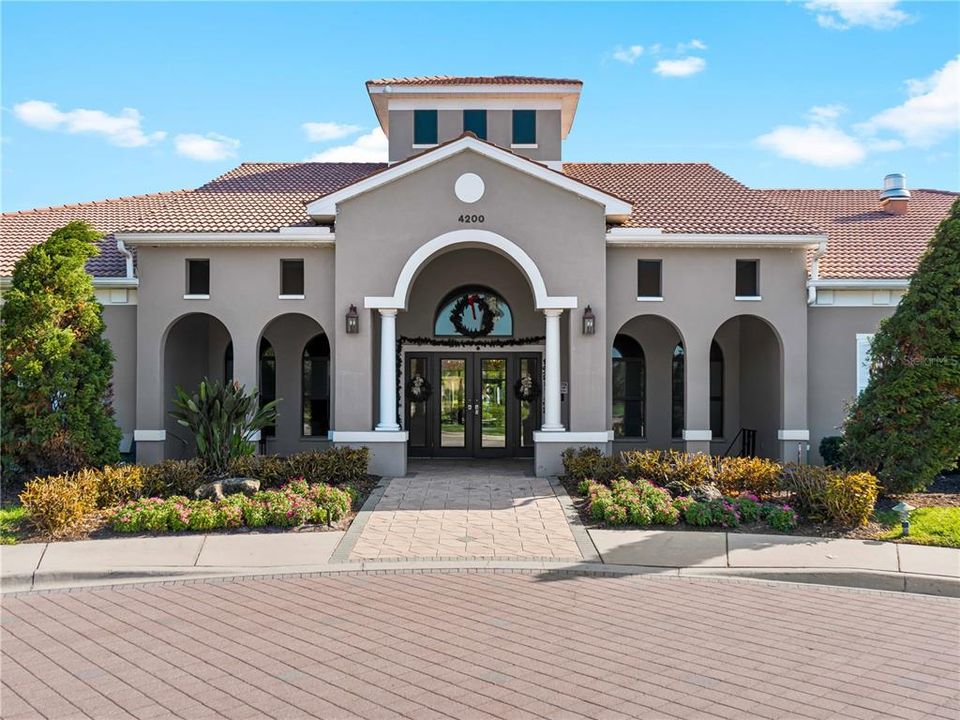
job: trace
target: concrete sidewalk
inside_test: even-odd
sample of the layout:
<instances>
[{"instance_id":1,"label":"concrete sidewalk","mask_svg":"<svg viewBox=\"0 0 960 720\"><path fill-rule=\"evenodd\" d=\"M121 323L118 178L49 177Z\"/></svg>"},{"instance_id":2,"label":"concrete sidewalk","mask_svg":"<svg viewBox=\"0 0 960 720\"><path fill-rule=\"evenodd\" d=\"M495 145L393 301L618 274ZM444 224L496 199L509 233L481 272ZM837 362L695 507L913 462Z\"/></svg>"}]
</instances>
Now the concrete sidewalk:
<instances>
[{"instance_id":1,"label":"concrete sidewalk","mask_svg":"<svg viewBox=\"0 0 960 720\"><path fill-rule=\"evenodd\" d=\"M536 569L609 574L647 573L746 577L960 596L960 550L857 540L709 532L620 530L588 530L589 536L599 553L599 561L556 561L515 558L446 560L338 561L330 559L345 534L341 532L308 532L178 535L0 546L0 581L3 593L177 579L285 574L428 570Z\"/></svg>"}]
</instances>

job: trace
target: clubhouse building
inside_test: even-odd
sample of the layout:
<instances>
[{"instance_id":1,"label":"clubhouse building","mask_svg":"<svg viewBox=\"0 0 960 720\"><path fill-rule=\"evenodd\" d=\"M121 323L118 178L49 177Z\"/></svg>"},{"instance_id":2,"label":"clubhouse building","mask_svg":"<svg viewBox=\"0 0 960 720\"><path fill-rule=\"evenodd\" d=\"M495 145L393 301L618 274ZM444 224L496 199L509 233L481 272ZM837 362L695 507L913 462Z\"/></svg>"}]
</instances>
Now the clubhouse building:
<instances>
[{"instance_id":1,"label":"clubhouse building","mask_svg":"<svg viewBox=\"0 0 960 720\"><path fill-rule=\"evenodd\" d=\"M3 214L0 287L8 284L14 263L26 250L72 219L84 219L106 234L89 265L115 354L114 407L126 450L143 462L192 456L191 440L169 415L175 386L194 389L202 377L234 379L280 401L277 422L258 439L261 452L285 454L334 445L368 446L374 473L403 476L409 457L531 457L538 475L558 474L564 448L670 448L816 462L819 439L837 433L846 405L866 383L870 337L881 320L893 313L922 252L957 194L907 188L903 175L889 175L869 190L761 190L748 188L707 163L565 163L562 146L573 126L582 85L578 80L497 76L381 79L365 84L377 118L390 143L386 163L246 163L196 189Z\"/></svg>"}]
</instances>

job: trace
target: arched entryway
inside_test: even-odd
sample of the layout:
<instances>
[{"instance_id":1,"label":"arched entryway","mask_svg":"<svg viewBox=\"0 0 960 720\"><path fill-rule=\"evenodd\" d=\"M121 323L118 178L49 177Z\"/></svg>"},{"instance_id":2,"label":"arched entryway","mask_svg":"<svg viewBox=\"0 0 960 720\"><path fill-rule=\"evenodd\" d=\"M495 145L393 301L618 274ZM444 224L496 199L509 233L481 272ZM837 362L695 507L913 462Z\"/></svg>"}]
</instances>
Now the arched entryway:
<instances>
[{"instance_id":1,"label":"arched entryway","mask_svg":"<svg viewBox=\"0 0 960 720\"><path fill-rule=\"evenodd\" d=\"M268 453L287 454L327 445L332 409L330 373L331 369L331 342L323 327L313 317L300 313L285 313L272 319L263 329L258 346L258 381L263 402L273 399L278 399L276 426L263 432L263 450Z\"/></svg>"},{"instance_id":2,"label":"arched entryway","mask_svg":"<svg viewBox=\"0 0 960 720\"><path fill-rule=\"evenodd\" d=\"M769 322L757 316L744 314L727 319L715 332L710 353L710 422L713 433L712 452L733 455L743 454L774 458L780 457L778 430L782 425L783 382L782 377L782 345L778 333Z\"/></svg>"},{"instance_id":3,"label":"arched entryway","mask_svg":"<svg viewBox=\"0 0 960 720\"><path fill-rule=\"evenodd\" d=\"M206 313L197 312L182 316L171 324L166 332L163 344L163 384L164 420L166 433L164 457L176 459L194 457L196 446L193 437L168 414L174 409L173 399L178 386L188 393L194 393L203 377L223 381L232 378L232 344L230 332L219 319Z\"/></svg>"},{"instance_id":4,"label":"arched entryway","mask_svg":"<svg viewBox=\"0 0 960 720\"><path fill-rule=\"evenodd\" d=\"M635 317L623 324L614 336L610 349L610 389L608 395L608 411L613 432L615 449L622 450L633 448L665 449L682 446L683 414L683 336L670 320L658 315L644 314ZM680 383L676 382L678 370ZM676 410L680 408L679 419Z\"/></svg>"},{"instance_id":5,"label":"arched entryway","mask_svg":"<svg viewBox=\"0 0 960 720\"><path fill-rule=\"evenodd\" d=\"M531 457L534 450L533 433L542 427L544 324L543 314L536 311L533 290L521 270L504 256L482 247L452 248L433 257L421 267L408 293L408 310L396 317L399 405L398 422L409 435L408 450L411 457Z\"/></svg>"}]
</instances>

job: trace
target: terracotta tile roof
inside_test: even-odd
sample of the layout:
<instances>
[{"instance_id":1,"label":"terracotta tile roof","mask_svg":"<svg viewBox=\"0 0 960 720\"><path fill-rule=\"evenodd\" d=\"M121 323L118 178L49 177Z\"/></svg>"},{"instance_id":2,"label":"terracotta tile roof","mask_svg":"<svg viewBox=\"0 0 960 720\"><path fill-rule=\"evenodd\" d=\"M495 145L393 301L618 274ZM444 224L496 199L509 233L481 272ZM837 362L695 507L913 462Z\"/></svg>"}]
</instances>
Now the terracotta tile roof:
<instances>
[{"instance_id":1,"label":"terracotta tile roof","mask_svg":"<svg viewBox=\"0 0 960 720\"><path fill-rule=\"evenodd\" d=\"M367 81L366 86L407 85L411 86L452 85L539 85L572 84L582 85L582 80L573 79L505 75L491 76L461 76L438 75L432 76L389 78L374 79Z\"/></svg>"},{"instance_id":2,"label":"terracotta tile roof","mask_svg":"<svg viewBox=\"0 0 960 720\"><path fill-rule=\"evenodd\" d=\"M193 191L186 193L156 212L145 215L124 229L135 232L272 232L284 227L312 224L305 212L304 204L387 167L386 163L245 163Z\"/></svg>"},{"instance_id":3,"label":"terracotta tile roof","mask_svg":"<svg viewBox=\"0 0 960 720\"><path fill-rule=\"evenodd\" d=\"M901 215L888 214L880 209L878 189L865 190L764 190L764 195L776 203L825 228L828 234L828 250L819 263L821 278L848 279L907 279L915 270L919 260L940 221L945 217L958 193L932 190L912 190L907 214Z\"/></svg>"},{"instance_id":4,"label":"terracotta tile roof","mask_svg":"<svg viewBox=\"0 0 960 720\"><path fill-rule=\"evenodd\" d=\"M88 262L87 269L95 276L120 277L125 275L125 259L117 250L112 234L145 213L159 208L189 191L180 190L67 205L4 213L0 219L0 276L11 276L16 261L32 246L46 239L54 230L74 220L85 220L98 230L108 235L99 242L101 254Z\"/></svg>"},{"instance_id":5,"label":"terracotta tile roof","mask_svg":"<svg viewBox=\"0 0 960 720\"><path fill-rule=\"evenodd\" d=\"M801 234L816 234L824 232L817 224L804 219L772 202L760 191L750 189L707 163L563 163L563 170L567 175L632 202L634 209L624 227L659 228L666 233Z\"/></svg>"}]
</instances>

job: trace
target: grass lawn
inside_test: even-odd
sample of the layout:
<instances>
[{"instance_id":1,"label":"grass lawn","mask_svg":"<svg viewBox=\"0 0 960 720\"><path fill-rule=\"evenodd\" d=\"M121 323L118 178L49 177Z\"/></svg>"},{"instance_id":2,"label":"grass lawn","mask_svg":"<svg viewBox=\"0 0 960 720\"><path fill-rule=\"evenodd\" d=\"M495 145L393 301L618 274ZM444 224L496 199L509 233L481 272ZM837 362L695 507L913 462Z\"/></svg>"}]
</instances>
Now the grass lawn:
<instances>
[{"instance_id":1,"label":"grass lawn","mask_svg":"<svg viewBox=\"0 0 960 720\"><path fill-rule=\"evenodd\" d=\"M20 525L26 516L26 512L24 508L20 506L7 506L0 509L0 544L15 544L18 538L17 535Z\"/></svg>"},{"instance_id":2,"label":"grass lawn","mask_svg":"<svg viewBox=\"0 0 960 720\"><path fill-rule=\"evenodd\" d=\"M903 538L899 518L896 513L889 511L878 513L877 520L883 524L890 526L889 530L879 537L885 540L898 540L908 543L960 548L960 507L924 507L911 511L910 528L910 536Z\"/></svg>"}]
</instances>

